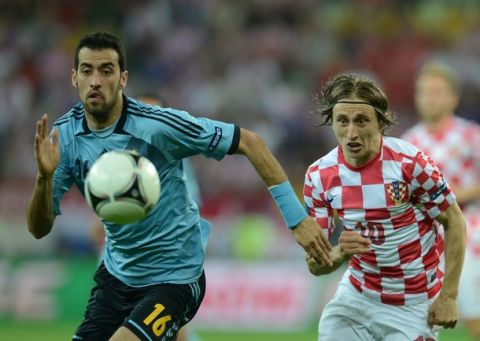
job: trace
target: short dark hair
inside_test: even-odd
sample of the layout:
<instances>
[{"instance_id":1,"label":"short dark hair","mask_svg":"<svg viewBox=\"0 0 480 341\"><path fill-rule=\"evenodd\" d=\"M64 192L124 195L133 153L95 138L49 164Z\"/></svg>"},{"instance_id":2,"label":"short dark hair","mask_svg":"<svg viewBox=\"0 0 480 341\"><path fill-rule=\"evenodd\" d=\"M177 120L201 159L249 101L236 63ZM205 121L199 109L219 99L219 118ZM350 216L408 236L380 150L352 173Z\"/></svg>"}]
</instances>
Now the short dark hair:
<instances>
[{"instance_id":1,"label":"short dark hair","mask_svg":"<svg viewBox=\"0 0 480 341\"><path fill-rule=\"evenodd\" d=\"M340 74L328 81L322 89L321 93L321 97L315 96L316 111L321 115L321 125L330 125L332 122L333 108L338 101L342 99L346 99L353 96L366 102L374 108L377 114L381 128L382 134L386 134L396 122L395 114L389 109L389 105L387 97L377 84L372 80L364 76L352 74Z\"/></svg>"},{"instance_id":2,"label":"short dark hair","mask_svg":"<svg viewBox=\"0 0 480 341\"><path fill-rule=\"evenodd\" d=\"M110 33L106 32L95 32L86 35L80 40L76 48L75 53L74 65L75 69L78 69L79 63L79 53L81 49L85 47L93 50L112 49L116 51L118 55L118 61L121 72L126 70L126 58L124 46L122 42L114 35Z\"/></svg>"}]
</instances>

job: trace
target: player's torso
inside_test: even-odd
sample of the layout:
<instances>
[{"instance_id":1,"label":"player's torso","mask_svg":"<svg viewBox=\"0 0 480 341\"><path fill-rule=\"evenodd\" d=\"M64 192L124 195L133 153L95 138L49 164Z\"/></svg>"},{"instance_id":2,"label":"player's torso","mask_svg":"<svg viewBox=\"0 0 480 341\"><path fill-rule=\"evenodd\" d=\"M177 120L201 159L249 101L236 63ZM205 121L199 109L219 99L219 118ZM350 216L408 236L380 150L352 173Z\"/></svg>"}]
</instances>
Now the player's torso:
<instances>
[{"instance_id":1,"label":"player's torso","mask_svg":"<svg viewBox=\"0 0 480 341\"><path fill-rule=\"evenodd\" d=\"M433 159L453 189L458 188L469 188L480 182L480 169L478 163L478 145L475 141L480 141L480 129L477 125L460 118L454 116L448 123L441 132L434 134L430 133L424 125L420 124L411 129L406 135L406 139L423 151ZM478 200L461 206L468 227L467 242L468 250L480 257L480 204Z\"/></svg>"},{"instance_id":2,"label":"player's torso","mask_svg":"<svg viewBox=\"0 0 480 341\"><path fill-rule=\"evenodd\" d=\"M82 192L86 175L99 156L106 152L114 150L134 150L146 157L154 164L160 176L161 186L161 194L159 202L146 218L134 223L119 226L105 222L107 242L105 256L105 264L111 273L126 283L133 285L146 285L146 281L157 283L164 281L180 282L192 280L200 275L203 256L203 248L200 234L198 209L187 191L181 160L174 159L163 151L169 149L168 141L160 140L160 131L142 129L138 134L133 128L136 122L127 118L121 131L113 131L98 135L90 131L68 136L68 129L62 126L60 139L66 142L62 147L62 160L71 174L75 183ZM185 264L190 264L185 271L173 273L170 269L176 266L169 263L171 259L185 260ZM145 271L155 264L156 270L147 275Z\"/></svg>"},{"instance_id":3,"label":"player's torso","mask_svg":"<svg viewBox=\"0 0 480 341\"><path fill-rule=\"evenodd\" d=\"M437 272L439 263L440 245L437 224L430 218L441 212L438 205L445 209L445 203L451 201L449 188L438 175L435 166L429 162L417 148L401 140L393 138L384 138L381 152L364 166L355 168L347 164L339 147L309 167L308 179L312 182L312 206L317 205L318 211L313 212L318 215L317 221L322 219L325 209L330 217L337 215L345 229L355 231L371 240L370 251L362 254L354 255L349 262L348 282L360 292L371 298L385 303L401 305L423 302L437 293L441 286Z\"/></svg>"},{"instance_id":4,"label":"player's torso","mask_svg":"<svg viewBox=\"0 0 480 341\"><path fill-rule=\"evenodd\" d=\"M335 215L337 215L345 229L356 231L372 241L372 255L375 259L373 263L379 266L393 266L399 264L399 258L397 254L398 247L411 238L418 238L419 224L418 220L425 220L423 214L409 202L410 190L409 185L403 175L401 163L391 162L380 160L359 171L353 171L345 167L339 167L338 178L335 182L343 185L330 187L326 192L326 198Z\"/></svg>"},{"instance_id":5,"label":"player's torso","mask_svg":"<svg viewBox=\"0 0 480 341\"><path fill-rule=\"evenodd\" d=\"M479 148L473 141L480 141L480 128L460 118L452 118L448 125L441 131L435 134L429 132L424 125L417 125L406 135L406 139L432 158L436 164L445 176L447 180L452 187L467 187L479 182L480 178L480 173L475 160L475 149Z\"/></svg>"}]
</instances>

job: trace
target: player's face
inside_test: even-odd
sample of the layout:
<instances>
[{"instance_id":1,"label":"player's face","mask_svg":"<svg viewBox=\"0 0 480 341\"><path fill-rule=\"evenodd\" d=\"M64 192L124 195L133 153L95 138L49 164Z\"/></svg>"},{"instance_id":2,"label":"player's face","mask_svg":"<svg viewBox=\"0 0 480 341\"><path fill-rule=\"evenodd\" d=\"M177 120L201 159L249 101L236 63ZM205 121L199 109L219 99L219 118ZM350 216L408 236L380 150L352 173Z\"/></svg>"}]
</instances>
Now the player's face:
<instances>
[{"instance_id":1,"label":"player's face","mask_svg":"<svg viewBox=\"0 0 480 341\"><path fill-rule=\"evenodd\" d=\"M453 113L458 103L458 97L455 93L446 79L438 75L425 74L417 79L415 90L415 101L417 109L422 118L427 121L437 121L442 118Z\"/></svg>"},{"instance_id":2,"label":"player's face","mask_svg":"<svg viewBox=\"0 0 480 341\"><path fill-rule=\"evenodd\" d=\"M81 101L84 105L86 112L91 115L93 119L99 122L108 122L112 120L112 116L120 112L122 108L118 108L121 103L122 90L126 85L128 75L127 71L121 72L118 61L118 55L116 51L112 49L92 50L88 48L81 48L78 55L79 63L78 69L72 71L72 82L74 86L78 88Z\"/></svg>"},{"instance_id":3,"label":"player's face","mask_svg":"<svg viewBox=\"0 0 480 341\"><path fill-rule=\"evenodd\" d=\"M337 140L341 146L346 160L353 166L361 166L365 164L375 156L380 151L381 141L381 129L377 115L373 107L367 104L337 103L333 109L332 124ZM357 101L361 101L358 99L350 99Z\"/></svg>"}]
</instances>

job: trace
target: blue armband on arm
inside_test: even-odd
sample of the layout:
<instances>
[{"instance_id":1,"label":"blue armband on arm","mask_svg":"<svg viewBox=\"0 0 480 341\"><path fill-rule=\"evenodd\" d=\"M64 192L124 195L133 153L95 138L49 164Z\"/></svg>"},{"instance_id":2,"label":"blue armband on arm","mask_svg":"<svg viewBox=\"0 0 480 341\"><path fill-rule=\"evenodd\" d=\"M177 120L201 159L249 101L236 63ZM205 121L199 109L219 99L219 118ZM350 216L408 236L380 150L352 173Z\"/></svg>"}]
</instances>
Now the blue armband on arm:
<instances>
[{"instance_id":1,"label":"blue armband on arm","mask_svg":"<svg viewBox=\"0 0 480 341\"><path fill-rule=\"evenodd\" d=\"M285 181L285 182L269 187L269 190L287 226L291 229L293 229L308 216L305 210L300 203L289 181Z\"/></svg>"}]
</instances>

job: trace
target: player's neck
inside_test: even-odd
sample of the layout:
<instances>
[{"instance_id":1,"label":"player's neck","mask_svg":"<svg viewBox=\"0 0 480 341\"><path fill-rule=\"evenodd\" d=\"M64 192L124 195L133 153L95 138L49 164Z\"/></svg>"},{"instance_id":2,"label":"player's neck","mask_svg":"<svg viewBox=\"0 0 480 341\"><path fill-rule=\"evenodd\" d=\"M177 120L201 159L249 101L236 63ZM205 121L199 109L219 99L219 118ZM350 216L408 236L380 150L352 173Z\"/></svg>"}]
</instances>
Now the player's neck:
<instances>
[{"instance_id":1,"label":"player's neck","mask_svg":"<svg viewBox=\"0 0 480 341\"><path fill-rule=\"evenodd\" d=\"M447 114L449 115L444 115L439 118L435 120L425 120L424 123L428 131L429 132L433 134L441 132L444 128L447 123L451 120L452 116L451 114Z\"/></svg>"}]
</instances>

